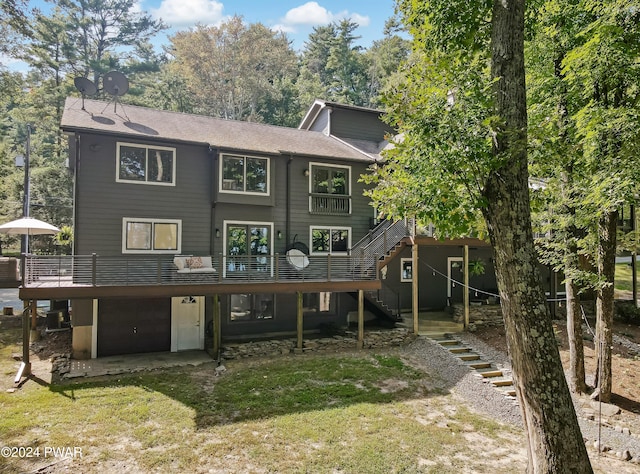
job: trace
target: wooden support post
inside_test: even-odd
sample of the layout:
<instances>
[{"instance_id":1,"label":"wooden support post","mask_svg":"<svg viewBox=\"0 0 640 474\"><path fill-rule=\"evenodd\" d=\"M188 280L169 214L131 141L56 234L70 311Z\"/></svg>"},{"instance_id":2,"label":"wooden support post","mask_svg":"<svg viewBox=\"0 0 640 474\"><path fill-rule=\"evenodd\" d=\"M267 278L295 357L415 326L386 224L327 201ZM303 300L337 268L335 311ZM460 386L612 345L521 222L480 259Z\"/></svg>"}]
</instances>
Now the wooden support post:
<instances>
[{"instance_id":1,"label":"wooden support post","mask_svg":"<svg viewBox=\"0 0 640 474\"><path fill-rule=\"evenodd\" d=\"M213 351L217 359L219 359L221 348L221 323L220 312L219 295L215 294L213 297Z\"/></svg>"},{"instance_id":2,"label":"wooden support post","mask_svg":"<svg viewBox=\"0 0 640 474\"><path fill-rule=\"evenodd\" d=\"M419 272L418 261L419 257L418 253L419 251L417 242L413 238L412 247L412 305L413 327L414 334L418 335L419 331L419 293L418 276Z\"/></svg>"},{"instance_id":3,"label":"wooden support post","mask_svg":"<svg viewBox=\"0 0 640 474\"><path fill-rule=\"evenodd\" d=\"M361 288L358 292L358 333L357 348L362 350L364 343L364 292Z\"/></svg>"},{"instance_id":4,"label":"wooden support post","mask_svg":"<svg viewBox=\"0 0 640 474\"><path fill-rule=\"evenodd\" d=\"M465 244L464 249L463 269L464 283L463 293L464 309L464 328L466 329L469 324L469 308L470 304L469 297L469 246Z\"/></svg>"},{"instance_id":5,"label":"wooden support post","mask_svg":"<svg viewBox=\"0 0 640 474\"><path fill-rule=\"evenodd\" d=\"M31 367L29 350L30 340L30 309L33 302L32 300L29 305L24 309L22 314L23 344L22 362L14 381L15 384L20 383L22 377L27 376L31 374Z\"/></svg>"},{"instance_id":6,"label":"wooden support post","mask_svg":"<svg viewBox=\"0 0 640 474\"><path fill-rule=\"evenodd\" d=\"M37 300L34 300L32 305L31 306L31 329L33 330L37 330Z\"/></svg>"},{"instance_id":7,"label":"wooden support post","mask_svg":"<svg viewBox=\"0 0 640 474\"><path fill-rule=\"evenodd\" d=\"M302 351L303 347L303 296L302 292L297 292L297 349Z\"/></svg>"}]
</instances>

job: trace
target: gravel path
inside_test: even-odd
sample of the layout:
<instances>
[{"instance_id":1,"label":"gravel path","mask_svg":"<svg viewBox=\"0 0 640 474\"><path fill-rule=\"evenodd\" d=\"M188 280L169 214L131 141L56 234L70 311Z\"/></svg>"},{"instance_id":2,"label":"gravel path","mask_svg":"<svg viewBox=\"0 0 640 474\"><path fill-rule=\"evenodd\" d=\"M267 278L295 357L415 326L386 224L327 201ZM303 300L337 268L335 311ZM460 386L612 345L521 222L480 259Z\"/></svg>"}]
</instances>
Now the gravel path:
<instances>
[{"instance_id":1,"label":"gravel path","mask_svg":"<svg viewBox=\"0 0 640 474\"><path fill-rule=\"evenodd\" d=\"M405 348L404 355L414 362L423 366L428 372L437 376L443 381L441 387L457 394L478 411L493 417L502 422L523 427L522 423L520 409L515 401L506 397L497 389L473 374L473 370L467 367L440 345L425 337L420 337ZM615 453L620 453L626 450L634 457L634 461L640 460L640 444L639 431L630 435L618 431L610 427L602 426L600 438L603 446L610 448ZM474 351L482 355L483 360L491 361L506 373L510 373L511 368L507 355L501 351L497 351L470 333L456 334L457 339L472 347ZM598 421L590 421L582 417L578 401L574 399L582 432L587 444L591 447L598 438Z\"/></svg>"}]
</instances>

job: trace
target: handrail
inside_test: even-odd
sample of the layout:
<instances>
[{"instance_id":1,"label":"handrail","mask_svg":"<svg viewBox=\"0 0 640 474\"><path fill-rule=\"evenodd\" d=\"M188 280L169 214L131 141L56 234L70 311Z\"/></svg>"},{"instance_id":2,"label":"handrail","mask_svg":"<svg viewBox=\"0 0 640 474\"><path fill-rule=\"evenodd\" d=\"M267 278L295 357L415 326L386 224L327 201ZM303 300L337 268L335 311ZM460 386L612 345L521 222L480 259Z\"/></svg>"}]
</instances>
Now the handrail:
<instances>
[{"instance_id":1,"label":"handrail","mask_svg":"<svg viewBox=\"0 0 640 474\"><path fill-rule=\"evenodd\" d=\"M309 264L303 268L291 264L286 255L277 254L269 255L223 255L211 256L211 267L178 271L172 255L153 256L149 255L102 256L97 254L90 255L58 256L41 256L25 255L24 287L30 287L46 285L51 287L74 286L108 286L163 285L227 283L244 283L274 281L353 281L376 280L376 274L362 267L360 259L350 255L308 255Z\"/></svg>"},{"instance_id":2,"label":"handrail","mask_svg":"<svg viewBox=\"0 0 640 474\"><path fill-rule=\"evenodd\" d=\"M374 231L378 235L371 234L371 239L368 243L363 239L354 246L351 253L359 259L362 267L369 269L373 268L379 258L385 255L398 244L401 240L409 235L410 223L405 219L383 225L384 223L378 226Z\"/></svg>"}]
</instances>

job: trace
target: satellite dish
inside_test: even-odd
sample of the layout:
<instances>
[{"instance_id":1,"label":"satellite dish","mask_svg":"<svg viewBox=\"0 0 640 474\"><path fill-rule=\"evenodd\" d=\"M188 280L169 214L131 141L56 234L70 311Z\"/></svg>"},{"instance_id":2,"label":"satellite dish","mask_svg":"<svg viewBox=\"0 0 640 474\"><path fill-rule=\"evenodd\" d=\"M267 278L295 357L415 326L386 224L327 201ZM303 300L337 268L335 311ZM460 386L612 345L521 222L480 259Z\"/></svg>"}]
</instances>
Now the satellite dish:
<instances>
[{"instance_id":1,"label":"satellite dish","mask_svg":"<svg viewBox=\"0 0 640 474\"><path fill-rule=\"evenodd\" d=\"M76 88L80 91L83 96L94 96L97 92L97 88L95 84L90 80L84 77L76 77L74 80L74 84Z\"/></svg>"},{"instance_id":2,"label":"satellite dish","mask_svg":"<svg viewBox=\"0 0 640 474\"><path fill-rule=\"evenodd\" d=\"M111 71L104 76L103 81L103 89L111 95L116 97L124 95L129 89L129 84L128 80L125 75L117 71Z\"/></svg>"},{"instance_id":3,"label":"satellite dish","mask_svg":"<svg viewBox=\"0 0 640 474\"><path fill-rule=\"evenodd\" d=\"M84 77L76 77L74 80L74 85L82 95L82 110L85 110L84 104L84 100L85 96L94 96L97 92L97 88L95 84L90 80Z\"/></svg>"}]
</instances>

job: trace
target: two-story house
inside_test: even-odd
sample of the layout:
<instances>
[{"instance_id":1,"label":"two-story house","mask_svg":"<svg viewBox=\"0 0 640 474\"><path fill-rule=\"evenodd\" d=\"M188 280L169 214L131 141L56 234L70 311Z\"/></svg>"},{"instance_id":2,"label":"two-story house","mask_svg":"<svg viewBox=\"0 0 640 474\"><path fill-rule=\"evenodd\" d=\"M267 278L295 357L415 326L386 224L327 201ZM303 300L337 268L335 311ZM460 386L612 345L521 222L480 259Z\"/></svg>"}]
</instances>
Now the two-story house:
<instances>
[{"instance_id":1,"label":"two-story house","mask_svg":"<svg viewBox=\"0 0 640 474\"><path fill-rule=\"evenodd\" d=\"M401 310L440 308L462 299L462 256L483 261L487 269L474 283L475 287L495 288L489 245L476 239L438 241L427 232L415 234L406 222L379 224L359 178L373 164L379 162L390 131L376 110L316 100L297 129L171 112L68 97L60 126L69 137L70 167L75 176L73 257L27 257L21 299L71 299L74 357L83 358L140 352L173 351L205 348L205 340L217 351L222 341L263 338L306 333L325 326L346 324L348 315L357 312L359 333L362 329L363 306L396 317Z\"/></svg>"}]
</instances>

